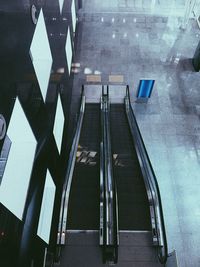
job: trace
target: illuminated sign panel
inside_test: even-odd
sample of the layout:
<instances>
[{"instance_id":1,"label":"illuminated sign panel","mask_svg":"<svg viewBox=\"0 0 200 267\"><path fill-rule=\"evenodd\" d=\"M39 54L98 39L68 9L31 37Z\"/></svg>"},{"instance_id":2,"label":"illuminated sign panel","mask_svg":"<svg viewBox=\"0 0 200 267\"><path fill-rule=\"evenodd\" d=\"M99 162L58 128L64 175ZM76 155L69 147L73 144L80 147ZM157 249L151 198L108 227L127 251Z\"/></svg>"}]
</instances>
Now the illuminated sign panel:
<instances>
[{"instance_id":1,"label":"illuminated sign panel","mask_svg":"<svg viewBox=\"0 0 200 267\"><path fill-rule=\"evenodd\" d=\"M11 145L0 188L0 202L8 209L17 217L22 220L26 199L30 179L34 160L36 147L37 143L30 126L28 122L18 99L16 99L15 105L13 111L10 122L8 127L7 134L11 142Z\"/></svg>"},{"instance_id":2,"label":"illuminated sign panel","mask_svg":"<svg viewBox=\"0 0 200 267\"><path fill-rule=\"evenodd\" d=\"M68 71L70 75L71 70L72 54L72 49L71 40L70 31L68 27L67 38L65 48L67 61Z\"/></svg>"},{"instance_id":3,"label":"illuminated sign panel","mask_svg":"<svg viewBox=\"0 0 200 267\"><path fill-rule=\"evenodd\" d=\"M75 5L75 1L73 0L72 3L71 9L72 19L73 32L75 32L76 28L76 14Z\"/></svg>"},{"instance_id":4,"label":"illuminated sign panel","mask_svg":"<svg viewBox=\"0 0 200 267\"><path fill-rule=\"evenodd\" d=\"M49 81L50 75L51 74L52 58L49 42L46 29L43 13L42 9L41 9L36 27L33 37L30 49L30 54L34 68L37 79L42 93L43 98L45 101Z\"/></svg>"},{"instance_id":5,"label":"illuminated sign panel","mask_svg":"<svg viewBox=\"0 0 200 267\"><path fill-rule=\"evenodd\" d=\"M63 4L64 4L64 0L59 0L60 14L62 14Z\"/></svg>"},{"instance_id":6,"label":"illuminated sign panel","mask_svg":"<svg viewBox=\"0 0 200 267\"><path fill-rule=\"evenodd\" d=\"M48 170L47 171L47 172L44 190L41 208L39 222L38 226L37 235L47 243L49 243L49 241L51 226L53 211L54 204L55 192L56 188L52 178Z\"/></svg>"},{"instance_id":7,"label":"illuminated sign panel","mask_svg":"<svg viewBox=\"0 0 200 267\"><path fill-rule=\"evenodd\" d=\"M59 153L61 149L61 148L63 132L64 122L64 117L63 110L61 102L60 96L59 94L58 99L56 111L54 126L53 131L55 138L58 149Z\"/></svg>"}]
</instances>

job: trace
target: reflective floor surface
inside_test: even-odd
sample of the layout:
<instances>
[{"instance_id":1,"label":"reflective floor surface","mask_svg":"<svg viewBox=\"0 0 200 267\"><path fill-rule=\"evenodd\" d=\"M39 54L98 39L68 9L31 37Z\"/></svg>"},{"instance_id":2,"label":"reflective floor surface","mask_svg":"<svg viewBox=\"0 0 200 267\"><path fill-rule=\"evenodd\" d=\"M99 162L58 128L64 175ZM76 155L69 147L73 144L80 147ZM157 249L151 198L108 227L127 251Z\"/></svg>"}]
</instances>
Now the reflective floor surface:
<instances>
[{"instance_id":1,"label":"reflective floor surface","mask_svg":"<svg viewBox=\"0 0 200 267\"><path fill-rule=\"evenodd\" d=\"M148 14L150 13L154 15L158 14L161 15L166 15L168 16L169 14L174 16L179 15L181 16L185 7L185 0L147 0L115 0L105 1L93 0L95 1L88 0L84 0L83 10L88 13L89 12L130 12Z\"/></svg>"}]
</instances>

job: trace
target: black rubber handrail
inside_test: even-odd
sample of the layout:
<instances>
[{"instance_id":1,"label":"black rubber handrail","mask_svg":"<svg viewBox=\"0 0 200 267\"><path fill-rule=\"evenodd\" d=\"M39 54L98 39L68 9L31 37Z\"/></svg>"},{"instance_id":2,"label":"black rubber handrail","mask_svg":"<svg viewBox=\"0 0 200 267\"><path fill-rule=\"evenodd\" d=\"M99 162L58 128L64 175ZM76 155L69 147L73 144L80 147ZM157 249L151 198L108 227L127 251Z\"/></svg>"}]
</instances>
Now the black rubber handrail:
<instances>
[{"instance_id":1,"label":"black rubber handrail","mask_svg":"<svg viewBox=\"0 0 200 267\"><path fill-rule=\"evenodd\" d=\"M131 105L130 96L129 86L127 86L126 91L125 103L126 107L126 111L129 123L135 146L141 169L143 175L149 201L151 217L153 238L155 244L158 248L158 256L159 260L162 264L166 263L168 255L168 250L166 234L162 205L161 199L160 192L157 180L153 169L141 134L138 125Z\"/></svg>"},{"instance_id":2,"label":"black rubber handrail","mask_svg":"<svg viewBox=\"0 0 200 267\"><path fill-rule=\"evenodd\" d=\"M64 245L65 243L65 237L67 220L68 210L69 194L71 186L72 178L74 170L75 165L76 157L80 136L83 120L85 109L85 103L84 86L82 86L81 100L80 107L79 115L76 128L75 134L73 139L69 157L67 168L63 189L61 201L61 205L59 222L58 231L57 241L57 245Z\"/></svg>"},{"instance_id":3,"label":"black rubber handrail","mask_svg":"<svg viewBox=\"0 0 200 267\"><path fill-rule=\"evenodd\" d=\"M108 86L106 92L104 91L104 87L102 87L101 108L101 140L100 149L101 153L100 158L100 244L103 249L103 262L113 263L117 263L118 257L118 247L119 243L118 228L118 211L117 196L116 185L113 174L112 165L111 140L110 142L110 108L108 90Z\"/></svg>"}]
</instances>

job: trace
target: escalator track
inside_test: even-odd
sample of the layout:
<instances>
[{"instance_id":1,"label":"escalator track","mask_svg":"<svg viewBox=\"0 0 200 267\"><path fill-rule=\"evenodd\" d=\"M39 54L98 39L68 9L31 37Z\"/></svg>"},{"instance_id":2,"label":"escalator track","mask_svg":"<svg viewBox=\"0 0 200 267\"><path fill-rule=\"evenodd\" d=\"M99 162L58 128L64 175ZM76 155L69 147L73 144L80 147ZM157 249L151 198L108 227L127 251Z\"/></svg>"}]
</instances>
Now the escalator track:
<instances>
[{"instance_id":1,"label":"escalator track","mask_svg":"<svg viewBox=\"0 0 200 267\"><path fill-rule=\"evenodd\" d=\"M127 85L126 95L124 100L126 104L110 104L109 97L109 89L107 86L107 93L103 89L100 103L85 103L85 97L82 93L82 102L75 137L72 145L63 194L63 202L60 219L60 224L58 234L58 244L65 244L65 230L72 234L74 229L77 234L81 231L85 232L87 237L88 231L83 230L99 230L99 244L102 248L103 263L115 264L118 260L119 230L121 235L127 232L131 234L140 233L152 233L152 244L156 249L160 263L163 264L167 261L167 245L161 201L158 184L133 112L130 100L129 89Z\"/></svg>"},{"instance_id":2,"label":"escalator track","mask_svg":"<svg viewBox=\"0 0 200 267\"><path fill-rule=\"evenodd\" d=\"M67 225L67 229L74 230L97 230L99 227L99 170L99 157L100 123L100 104L86 104L85 111L77 153L75 166L73 174L72 183L70 192Z\"/></svg>"},{"instance_id":3,"label":"escalator track","mask_svg":"<svg viewBox=\"0 0 200 267\"><path fill-rule=\"evenodd\" d=\"M141 231L150 230L151 228L149 205L145 187L140 167L130 131L125 111L125 108L123 104L111 104L111 127L113 163L113 170L116 181L117 187L118 198L119 216L119 230L128 230Z\"/></svg>"}]
</instances>

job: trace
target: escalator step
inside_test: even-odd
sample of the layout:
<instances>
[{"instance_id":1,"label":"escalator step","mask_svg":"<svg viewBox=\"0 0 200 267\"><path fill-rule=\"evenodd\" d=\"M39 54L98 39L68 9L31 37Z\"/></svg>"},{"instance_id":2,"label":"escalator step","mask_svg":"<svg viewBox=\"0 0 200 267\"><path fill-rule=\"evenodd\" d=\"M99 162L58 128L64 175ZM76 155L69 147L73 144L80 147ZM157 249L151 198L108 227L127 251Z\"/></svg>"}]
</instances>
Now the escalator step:
<instances>
[{"instance_id":1,"label":"escalator step","mask_svg":"<svg viewBox=\"0 0 200 267\"><path fill-rule=\"evenodd\" d=\"M113 167L113 172L116 179L118 197L119 217L119 230L151 230L150 217L149 206L146 191L140 166L139 164L129 128L128 122L126 117L124 105L120 104L111 104L111 125L112 147L112 152L115 156Z\"/></svg>"},{"instance_id":2,"label":"escalator step","mask_svg":"<svg viewBox=\"0 0 200 267\"><path fill-rule=\"evenodd\" d=\"M99 199L100 195L99 174L100 173L99 166L99 154L100 132L100 104L86 104L86 107L83 122L79 143L79 147L78 151L81 157L81 152L83 157L82 160L85 162L77 161L81 159L79 158L76 162L72 182L69 201L67 229L80 230L97 230L99 227ZM95 155L91 159L90 154Z\"/></svg>"}]
</instances>

